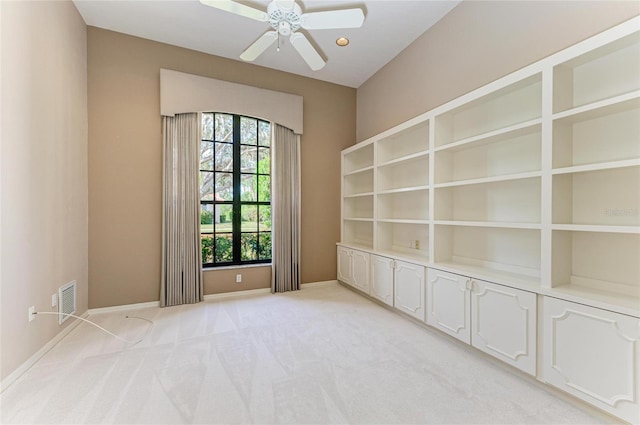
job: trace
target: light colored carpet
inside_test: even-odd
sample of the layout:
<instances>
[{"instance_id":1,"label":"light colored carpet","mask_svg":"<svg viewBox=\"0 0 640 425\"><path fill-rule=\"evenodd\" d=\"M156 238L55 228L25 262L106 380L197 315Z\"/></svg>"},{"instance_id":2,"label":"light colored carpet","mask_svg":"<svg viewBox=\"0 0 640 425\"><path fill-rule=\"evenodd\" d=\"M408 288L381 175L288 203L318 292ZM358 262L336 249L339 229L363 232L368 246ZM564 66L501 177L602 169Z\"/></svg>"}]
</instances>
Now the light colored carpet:
<instances>
[{"instance_id":1,"label":"light colored carpet","mask_svg":"<svg viewBox=\"0 0 640 425\"><path fill-rule=\"evenodd\" d=\"M422 328L339 285L307 287L295 293L238 297L163 309L151 308L125 314L143 316L156 322L152 333L135 347L129 347L87 324L81 324L1 395L2 423L57 423L180 424L184 423L327 424L588 424L602 422L432 330ZM124 318L125 313L111 313L91 316L94 321L126 338L134 339L144 333L146 322ZM53 316L36 320L56 320Z\"/></svg>"}]
</instances>

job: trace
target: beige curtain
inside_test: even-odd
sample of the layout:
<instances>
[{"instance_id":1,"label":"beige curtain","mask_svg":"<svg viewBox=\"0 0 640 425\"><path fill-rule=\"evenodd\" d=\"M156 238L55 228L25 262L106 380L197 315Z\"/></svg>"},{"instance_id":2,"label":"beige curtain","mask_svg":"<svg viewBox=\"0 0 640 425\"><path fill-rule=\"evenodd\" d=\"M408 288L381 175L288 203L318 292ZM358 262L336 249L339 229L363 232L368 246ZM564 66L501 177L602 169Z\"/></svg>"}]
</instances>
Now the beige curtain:
<instances>
[{"instance_id":1,"label":"beige curtain","mask_svg":"<svg viewBox=\"0 0 640 425\"><path fill-rule=\"evenodd\" d=\"M178 114L174 117L163 116L163 179L162 256L161 291L160 303L162 307L203 301L203 287L200 242L199 191L199 136L198 113Z\"/></svg>"},{"instance_id":2,"label":"beige curtain","mask_svg":"<svg viewBox=\"0 0 640 425\"><path fill-rule=\"evenodd\" d=\"M300 136L295 134L291 129L275 124L271 126L275 128L274 133L272 151L273 158L272 219L273 245L272 266L272 293L298 290L300 286L300 143Z\"/></svg>"}]
</instances>

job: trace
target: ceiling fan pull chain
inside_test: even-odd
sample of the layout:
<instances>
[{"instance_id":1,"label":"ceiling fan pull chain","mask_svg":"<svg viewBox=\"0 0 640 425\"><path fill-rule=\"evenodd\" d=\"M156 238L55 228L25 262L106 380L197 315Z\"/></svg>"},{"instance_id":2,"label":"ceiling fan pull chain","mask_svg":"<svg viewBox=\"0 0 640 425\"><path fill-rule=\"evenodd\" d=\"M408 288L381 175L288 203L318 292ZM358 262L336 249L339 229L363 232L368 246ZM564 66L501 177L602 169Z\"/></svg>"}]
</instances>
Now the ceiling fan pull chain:
<instances>
[{"instance_id":1,"label":"ceiling fan pull chain","mask_svg":"<svg viewBox=\"0 0 640 425\"><path fill-rule=\"evenodd\" d=\"M277 36L277 52L281 51L280 50L280 35L278 31Z\"/></svg>"}]
</instances>

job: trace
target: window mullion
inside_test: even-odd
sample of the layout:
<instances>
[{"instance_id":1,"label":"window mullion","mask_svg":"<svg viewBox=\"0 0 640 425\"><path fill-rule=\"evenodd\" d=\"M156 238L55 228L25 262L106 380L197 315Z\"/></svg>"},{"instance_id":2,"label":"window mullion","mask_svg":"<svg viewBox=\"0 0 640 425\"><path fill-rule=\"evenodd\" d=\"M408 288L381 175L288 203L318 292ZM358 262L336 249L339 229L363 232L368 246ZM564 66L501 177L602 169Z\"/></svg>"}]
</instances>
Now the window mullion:
<instances>
[{"instance_id":1,"label":"window mullion","mask_svg":"<svg viewBox=\"0 0 640 425\"><path fill-rule=\"evenodd\" d=\"M216 162L217 147L215 142L216 136L216 131L214 125L213 134L213 141L211 142L212 146L213 155L212 162L213 164L211 176L212 176L213 198L213 220L212 218L213 226L212 225L213 233L212 235L213 239L213 263L216 264L218 256L217 238L218 226L215 219L217 211L219 207L216 201L216 194L218 191L216 175L216 170L218 165ZM215 113L214 115L214 123L215 121Z\"/></svg>"},{"instance_id":2,"label":"window mullion","mask_svg":"<svg viewBox=\"0 0 640 425\"><path fill-rule=\"evenodd\" d=\"M233 121L233 207L233 263L237 264L241 262L241 187L241 163L240 116L234 114Z\"/></svg>"}]
</instances>

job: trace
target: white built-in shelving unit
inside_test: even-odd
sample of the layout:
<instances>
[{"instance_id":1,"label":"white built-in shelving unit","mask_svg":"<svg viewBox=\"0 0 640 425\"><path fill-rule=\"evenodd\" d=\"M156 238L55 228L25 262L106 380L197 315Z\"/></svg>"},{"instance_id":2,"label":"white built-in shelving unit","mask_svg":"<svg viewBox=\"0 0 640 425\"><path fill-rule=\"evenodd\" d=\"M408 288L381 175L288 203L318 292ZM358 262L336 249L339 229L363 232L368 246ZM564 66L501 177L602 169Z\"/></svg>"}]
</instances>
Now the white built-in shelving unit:
<instances>
[{"instance_id":1,"label":"white built-in shelving unit","mask_svg":"<svg viewBox=\"0 0 640 425\"><path fill-rule=\"evenodd\" d=\"M374 188L374 146L370 145L362 149L356 150L343 156L342 162L343 176L342 188L343 194L343 240L357 247L366 248L373 248Z\"/></svg>"},{"instance_id":2,"label":"white built-in shelving unit","mask_svg":"<svg viewBox=\"0 0 640 425\"><path fill-rule=\"evenodd\" d=\"M634 32L553 66L552 165L552 267L549 286L560 291L623 307L635 308L637 316L640 295L640 33Z\"/></svg>"},{"instance_id":3,"label":"white built-in shelving unit","mask_svg":"<svg viewBox=\"0 0 640 425\"><path fill-rule=\"evenodd\" d=\"M538 72L442 112L434 114L436 159L434 164L437 183L434 184L434 263L464 270L483 269L483 276L510 278L514 276L531 284L540 284L541 170L542 73Z\"/></svg>"},{"instance_id":4,"label":"white built-in shelving unit","mask_svg":"<svg viewBox=\"0 0 640 425\"><path fill-rule=\"evenodd\" d=\"M371 297L494 355L500 359L628 421L640 421L640 392L627 389L640 387L640 341L640 179L640 16L342 151L342 233L339 250L361 250L370 256ZM599 371L565 340L570 333L582 350L592 344L594 352L613 356ZM521 323L522 340L513 324L506 338L487 323ZM536 351L528 341L537 341L542 356L536 369ZM526 351L526 367L518 358ZM424 267L426 280L415 267ZM393 273L398 267L412 272Z\"/></svg>"},{"instance_id":5,"label":"white built-in shelving unit","mask_svg":"<svg viewBox=\"0 0 640 425\"><path fill-rule=\"evenodd\" d=\"M376 143L369 143L363 148L346 152L343 156L343 224L342 241L352 247L367 247L381 253L400 256L424 262L428 262L429 232L429 191L430 187L429 172L430 155L429 142L429 121L413 126L409 126L404 130L382 138Z\"/></svg>"}]
</instances>

